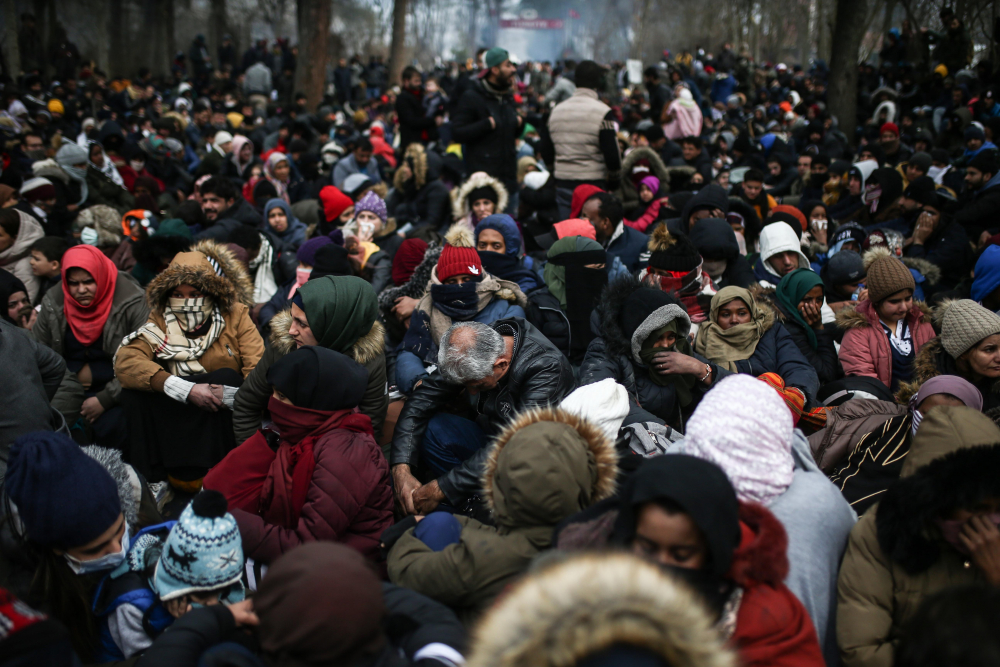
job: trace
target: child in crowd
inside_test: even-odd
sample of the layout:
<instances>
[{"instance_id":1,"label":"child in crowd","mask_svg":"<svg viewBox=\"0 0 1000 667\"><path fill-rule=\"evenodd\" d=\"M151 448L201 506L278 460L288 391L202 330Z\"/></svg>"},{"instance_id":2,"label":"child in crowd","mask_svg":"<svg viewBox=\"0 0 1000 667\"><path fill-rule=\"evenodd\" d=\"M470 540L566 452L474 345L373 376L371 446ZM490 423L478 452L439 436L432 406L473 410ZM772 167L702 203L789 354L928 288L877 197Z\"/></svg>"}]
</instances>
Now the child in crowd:
<instances>
[{"instance_id":1,"label":"child in crowd","mask_svg":"<svg viewBox=\"0 0 1000 667\"><path fill-rule=\"evenodd\" d=\"M63 238L51 236L45 236L34 242L30 248L30 264L33 275L37 277L40 282L40 288L33 305L39 305L46 292L61 282L61 262L63 255L69 248L68 242Z\"/></svg>"}]
</instances>

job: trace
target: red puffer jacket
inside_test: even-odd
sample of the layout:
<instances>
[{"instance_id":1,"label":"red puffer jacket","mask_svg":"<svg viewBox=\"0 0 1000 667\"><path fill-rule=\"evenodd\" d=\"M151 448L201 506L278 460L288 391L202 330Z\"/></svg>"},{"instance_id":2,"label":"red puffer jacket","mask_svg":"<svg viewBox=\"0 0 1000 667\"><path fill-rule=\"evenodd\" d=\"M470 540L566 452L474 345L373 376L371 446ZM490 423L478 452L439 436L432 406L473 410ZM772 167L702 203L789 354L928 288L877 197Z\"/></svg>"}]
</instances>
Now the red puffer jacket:
<instances>
[{"instance_id":1,"label":"red puffer jacket","mask_svg":"<svg viewBox=\"0 0 1000 667\"><path fill-rule=\"evenodd\" d=\"M730 639L744 667L823 667L825 663L814 626L804 606L782 582L788 573L787 536L781 522L761 504L740 502L739 517L742 534L740 546L735 552L728 577L745 590L737 614L735 632Z\"/></svg>"},{"instance_id":2,"label":"red puffer jacket","mask_svg":"<svg viewBox=\"0 0 1000 667\"><path fill-rule=\"evenodd\" d=\"M341 542L357 549L368 558L379 560L380 535L393 524L393 502L388 462L370 434L337 428L320 436L314 446L315 466L296 529L287 529L266 522L262 517L238 508L230 509L239 526L245 556L266 563L271 562L287 551L305 542L326 540ZM254 437L264 437L258 432Z\"/></svg>"}]
</instances>

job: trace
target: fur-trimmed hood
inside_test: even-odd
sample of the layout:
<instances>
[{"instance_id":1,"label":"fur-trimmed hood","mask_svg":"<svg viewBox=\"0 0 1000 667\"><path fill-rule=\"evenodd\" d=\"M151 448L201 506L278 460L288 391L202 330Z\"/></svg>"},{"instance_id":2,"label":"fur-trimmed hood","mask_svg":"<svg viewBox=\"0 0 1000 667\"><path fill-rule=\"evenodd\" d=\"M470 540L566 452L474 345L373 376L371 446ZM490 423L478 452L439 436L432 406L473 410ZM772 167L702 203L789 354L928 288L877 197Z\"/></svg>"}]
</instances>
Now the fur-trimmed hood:
<instances>
[{"instance_id":1,"label":"fur-trimmed hood","mask_svg":"<svg viewBox=\"0 0 1000 667\"><path fill-rule=\"evenodd\" d=\"M836 325L843 330L872 328L879 324L878 316L872 303L866 300L854 306L846 306L839 311L836 316ZM919 322L932 323L932 312L925 302L915 301L907 317L908 322L910 326Z\"/></svg>"},{"instance_id":2,"label":"fur-trimmed hood","mask_svg":"<svg viewBox=\"0 0 1000 667\"><path fill-rule=\"evenodd\" d=\"M899 392L895 395L898 403L907 404L911 397L917 393L924 382L936 376L945 374L961 376L951 356L944 350L940 335L927 342L918 352L915 359L913 377L912 381L908 383L901 383ZM946 299L933 309L933 322L936 329L940 328L940 317L952 301ZM1000 377L991 383L989 389L990 393L1000 395ZM984 391L984 399L989 400Z\"/></svg>"},{"instance_id":3,"label":"fur-trimmed hood","mask_svg":"<svg viewBox=\"0 0 1000 667\"><path fill-rule=\"evenodd\" d=\"M358 339L351 348L351 357L361 365L365 365L383 353L385 348L384 339L385 330L382 324L376 320L367 334ZM292 321L290 308L276 314L270 321L270 343L277 353L283 356L297 349L294 339L289 332Z\"/></svg>"},{"instance_id":4,"label":"fur-trimmed hood","mask_svg":"<svg viewBox=\"0 0 1000 667\"><path fill-rule=\"evenodd\" d=\"M667 167L658 153L648 146L634 148L624 157L621 172L622 176L621 185L619 190L622 200L625 205L633 204L639 200L638 192L631 177L632 168L643 158L649 162L651 171L648 175L656 176L659 180L662 189L666 192L671 192L671 179L674 174L689 178L697 169L687 166Z\"/></svg>"},{"instance_id":5,"label":"fur-trimmed hood","mask_svg":"<svg viewBox=\"0 0 1000 667\"><path fill-rule=\"evenodd\" d=\"M489 186L494 189L498 197L496 212L501 213L506 210L509 198L509 194L501 181L483 172L475 172L460 186L451 192L453 220L458 221L467 217L471 211L471 205L467 200L470 193L477 188Z\"/></svg>"},{"instance_id":6,"label":"fur-trimmed hood","mask_svg":"<svg viewBox=\"0 0 1000 667\"><path fill-rule=\"evenodd\" d=\"M931 567L939 558L943 540L935 521L945 518L955 509L972 508L983 499L1000 497L1000 478L996 474L1000 461L1000 430L989 418L974 409L961 406L942 406L928 412L912 442L898 480L885 492L877 508L876 525L879 544L886 555L901 565L911 574L917 574Z\"/></svg>"},{"instance_id":7,"label":"fur-trimmed hood","mask_svg":"<svg viewBox=\"0 0 1000 667\"><path fill-rule=\"evenodd\" d=\"M940 282L942 275L941 270L939 266L925 259L917 257L904 257L899 258L907 268L915 270L922 274L929 285L935 285Z\"/></svg>"},{"instance_id":8,"label":"fur-trimmed hood","mask_svg":"<svg viewBox=\"0 0 1000 667\"><path fill-rule=\"evenodd\" d=\"M34 178L42 177L50 179L56 179L60 181L65 185L69 185L70 179L68 173L52 158L36 162L32 164L32 171Z\"/></svg>"},{"instance_id":9,"label":"fur-trimmed hood","mask_svg":"<svg viewBox=\"0 0 1000 667\"><path fill-rule=\"evenodd\" d=\"M498 526L509 530L555 525L567 517L614 494L618 470L615 446L599 426L582 417L557 408L531 409L518 415L501 432L490 447L482 479L482 487Z\"/></svg>"},{"instance_id":10,"label":"fur-trimmed hood","mask_svg":"<svg viewBox=\"0 0 1000 667\"><path fill-rule=\"evenodd\" d=\"M734 667L736 657L724 644L711 619L687 587L678 585L658 567L627 554L586 554L552 564L522 581L486 614L473 634L468 667L542 667L579 664L584 659L617 644L627 644L649 651L664 663L676 667Z\"/></svg>"},{"instance_id":11,"label":"fur-trimmed hood","mask_svg":"<svg viewBox=\"0 0 1000 667\"><path fill-rule=\"evenodd\" d=\"M427 183L428 160L426 152L422 144L416 142L410 144L404 153L403 162L412 161L412 166L413 178L415 178L415 189L420 190ZM407 179L403 179L403 170L397 169L394 176L393 184L397 191L403 192L405 183Z\"/></svg>"},{"instance_id":12,"label":"fur-trimmed hood","mask_svg":"<svg viewBox=\"0 0 1000 667\"><path fill-rule=\"evenodd\" d=\"M213 299L223 313L227 313L238 303L252 306L252 284L246 271L228 248L209 240L202 240L189 251L177 254L169 266L151 281L147 289L147 301L152 312L162 315L169 296L173 289L182 284L192 285Z\"/></svg>"}]
</instances>

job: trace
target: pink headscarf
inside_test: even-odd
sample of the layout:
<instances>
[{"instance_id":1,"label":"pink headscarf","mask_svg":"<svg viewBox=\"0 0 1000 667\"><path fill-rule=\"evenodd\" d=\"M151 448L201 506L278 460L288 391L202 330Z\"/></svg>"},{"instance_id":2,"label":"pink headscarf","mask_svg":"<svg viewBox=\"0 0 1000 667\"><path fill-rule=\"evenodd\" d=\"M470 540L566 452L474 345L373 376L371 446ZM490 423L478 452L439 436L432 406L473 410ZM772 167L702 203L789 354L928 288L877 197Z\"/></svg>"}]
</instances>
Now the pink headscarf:
<instances>
[{"instance_id":1,"label":"pink headscarf","mask_svg":"<svg viewBox=\"0 0 1000 667\"><path fill-rule=\"evenodd\" d=\"M268 158L263 167L263 171L266 178L275 188L277 192L277 197L289 204L291 204L288 193L288 183L278 180L274 175L274 169L279 163L286 162L291 168L291 161L285 154L278 152L273 152Z\"/></svg>"}]
</instances>

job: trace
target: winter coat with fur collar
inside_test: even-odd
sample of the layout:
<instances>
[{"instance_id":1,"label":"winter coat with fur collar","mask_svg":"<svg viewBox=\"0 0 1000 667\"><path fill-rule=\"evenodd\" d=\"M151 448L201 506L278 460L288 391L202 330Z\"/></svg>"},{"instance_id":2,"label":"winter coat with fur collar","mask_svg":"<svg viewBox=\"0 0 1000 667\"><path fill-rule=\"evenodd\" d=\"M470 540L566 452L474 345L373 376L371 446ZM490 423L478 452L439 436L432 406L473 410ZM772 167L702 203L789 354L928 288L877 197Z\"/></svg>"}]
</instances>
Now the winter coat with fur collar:
<instances>
[{"instance_id":1,"label":"winter coat with fur collar","mask_svg":"<svg viewBox=\"0 0 1000 667\"><path fill-rule=\"evenodd\" d=\"M434 552L409 530L397 541L388 555L388 571L392 582L410 588L450 606L469 612L485 609L502 590L526 569L534 556L551 546L553 529L561 520L613 494L617 472L617 457L614 446L601 429L582 418L559 409L549 408L525 411L500 432L489 452L481 483L497 526L488 526L468 517L455 516L463 528L458 542Z\"/></svg>"},{"instance_id":2,"label":"winter coat with fur collar","mask_svg":"<svg viewBox=\"0 0 1000 667\"><path fill-rule=\"evenodd\" d=\"M907 402L919 389L922 384L933 377L946 374L959 376L973 383L981 393L983 397L983 413L1000 407L1000 378L983 378L978 383L970 376L958 369L955 361L945 350L939 337L935 337L926 344L918 353L915 360L913 378L911 382L902 384L896 398L901 402ZM940 306L934 312L946 310Z\"/></svg>"},{"instance_id":3,"label":"winter coat with fur collar","mask_svg":"<svg viewBox=\"0 0 1000 667\"><path fill-rule=\"evenodd\" d=\"M910 448L899 479L884 493L879 503L868 510L852 531L839 575L837 633L844 667L891 667L903 629L927 596L947 588L969 584L986 585L983 575L966 557L944 540L935 520L959 508L971 508L984 499L1000 497L1000 480L996 473L1000 463L1000 430L984 415L966 407L939 406L927 413Z\"/></svg>"},{"instance_id":4,"label":"winter coat with fur collar","mask_svg":"<svg viewBox=\"0 0 1000 667\"><path fill-rule=\"evenodd\" d=\"M892 355L888 337L884 332L873 304L867 300L858 304L856 308L845 307L837 315L837 326L845 330L840 350L840 360L845 374L851 376L866 376L875 378L890 388L892 381ZM919 353L921 348L935 337L929 312L924 304L915 301L906 318L906 324L910 329L915 353Z\"/></svg>"},{"instance_id":5,"label":"winter coat with fur collar","mask_svg":"<svg viewBox=\"0 0 1000 667\"><path fill-rule=\"evenodd\" d=\"M241 443L251 437L260 428L262 416L272 392L267 379L267 371L274 362L297 349L289 330L292 322L290 310L286 310L273 317L270 323L270 345L264 352L253 371L248 375L236 395L233 410L233 427L237 443ZM383 343L384 331L382 324L376 321L369 332L353 344L349 355L368 370L368 385L358 410L371 418L376 440L380 439L389 401L386 391L386 362Z\"/></svg>"},{"instance_id":6,"label":"winter coat with fur collar","mask_svg":"<svg viewBox=\"0 0 1000 667\"><path fill-rule=\"evenodd\" d=\"M198 360L207 373L228 367L246 378L257 364L264 351L263 341L250 317L249 308L243 299L252 287L246 271L228 248L210 241L202 241L186 253L179 254L172 264L152 281L147 289L147 300L150 310L149 320L162 330L166 329L163 313L174 287L184 284L192 285L215 300L221 311L225 325L219 336ZM115 374L123 388L147 391L163 391L163 385L170 374L156 357L149 343L140 336L118 350L115 362ZM213 261L220 268L216 269L206 259Z\"/></svg>"}]
</instances>

